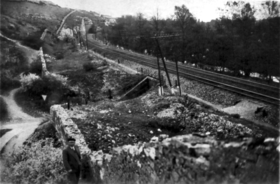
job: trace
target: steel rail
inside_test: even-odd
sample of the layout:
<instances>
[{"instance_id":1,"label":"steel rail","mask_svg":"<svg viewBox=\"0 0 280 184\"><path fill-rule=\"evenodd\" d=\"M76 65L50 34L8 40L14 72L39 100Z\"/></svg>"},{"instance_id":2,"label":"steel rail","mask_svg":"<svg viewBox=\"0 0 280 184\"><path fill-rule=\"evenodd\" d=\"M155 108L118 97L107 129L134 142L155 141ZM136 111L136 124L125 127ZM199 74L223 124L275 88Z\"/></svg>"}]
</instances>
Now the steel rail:
<instances>
[{"instance_id":1,"label":"steel rail","mask_svg":"<svg viewBox=\"0 0 280 184\"><path fill-rule=\"evenodd\" d=\"M279 106L280 102L280 99L253 91L246 89L245 89L238 87L214 80L208 79L210 78L198 76L194 74L190 74L189 71L181 71L185 69L186 68L180 68L179 70L180 76L193 79L194 80L213 86L230 91L235 93L255 99L271 104L278 106ZM121 51L117 49L113 49L99 45L96 44L92 42L89 42L93 44L95 48L97 47L103 51L110 52L117 55L117 57L123 56L121 57L134 61L136 60L136 62L144 65L150 67L157 69L157 65L153 61L151 64L151 58L148 62L142 59L146 57L137 56L129 54L126 52ZM174 69L175 65L175 63L173 67L169 62L168 66L168 70L173 74L176 74L176 70ZM210 73L217 74L213 72L212 72ZM163 66L160 67L163 69ZM247 85L248 81L246 81ZM205 72L205 70L202 71ZM222 76L225 77L225 75Z\"/></svg>"},{"instance_id":2,"label":"steel rail","mask_svg":"<svg viewBox=\"0 0 280 184\"><path fill-rule=\"evenodd\" d=\"M249 86L249 85L253 87L264 88L262 89L268 90L279 93L279 87L276 87L253 81L251 81L244 79L236 77L226 75L217 73L215 72L205 70L197 68L184 65L180 65L180 68L183 69L183 68L191 70L201 72L204 74L206 74L211 75L211 74L217 78L219 77L224 78L233 82L239 81L237 82L243 83L247 86ZM136 57L141 57L142 59L144 58L152 61L156 61L156 58L151 56L144 55L136 52L128 52L111 47L109 48L111 49L124 54L128 54L132 55ZM174 64L174 62L169 61L165 62L169 64Z\"/></svg>"},{"instance_id":3,"label":"steel rail","mask_svg":"<svg viewBox=\"0 0 280 184\"><path fill-rule=\"evenodd\" d=\"M274 93L278 93L276 94L279 95L279 87L276 87L257 82L251 81L244 79L230 76L221 74L214 72L201 69L193 67L182 65L180 65L180 69L186 69L192 71L196 71L202 73L203 75L207 75L211 76L211 75L216 78L219 78L220 76L220 79L228 80L235 83L239 82L239 83L244 85L247 86L255 87L259 89L264 89L262 90L268 91L268 90ZM137 56L136 55L136 53L128 53L121 50L116 50L118 49L110 48L113 50L124 53L125 54L131 54L129 55L135 54L134 56L137 57L139 57L147 59L155 62L156 58L144 55L141 56L141 55L137 53ZM167 61L166 63L170 65L176 64L173 62Z\"/></svg>"},{"instance_id":4,"label":"steel rail","mask_svg":"<svg viewBox=\"0 0 280 184\"><path fill-rule=\"evenodd\" d=\"M208 71L201 69L196 68L182 65L180 65L180 70L185 70L185 72L191 72L196 74L200 73L198 74L205 76L207 75L213 79L216 79L220 81L224 82L228 84L230 83L234 83L238 85L240 88L240 84L241 85L248 90L254 88L256 92L262 93L267 95L268 92L271 96L278 97L279 97L279 88L252 81L244 80L246 79L241 79L236 77L232 77L227 75L219 74L214 72ZM129 54L128 53L121 51L114 49L112 50L125 54ZM173 62L167 62L167 65L175 65L175 63ZM142 59L144 58L149 59L143 55L143 57L139 56L134 56ZM155 58L150 58L150 61L154 61L155 63ZM131 56L132 54L133 53L129 53Z\"/></svg>"}]
</instances>

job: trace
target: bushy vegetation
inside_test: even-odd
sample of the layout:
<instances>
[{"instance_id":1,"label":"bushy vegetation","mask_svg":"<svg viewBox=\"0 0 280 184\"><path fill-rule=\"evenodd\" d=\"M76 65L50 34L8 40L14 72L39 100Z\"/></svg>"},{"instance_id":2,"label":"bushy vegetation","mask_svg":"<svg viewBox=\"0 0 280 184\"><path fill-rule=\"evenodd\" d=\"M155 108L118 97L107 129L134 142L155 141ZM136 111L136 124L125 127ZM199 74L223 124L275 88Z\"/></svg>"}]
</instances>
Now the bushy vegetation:
<instances>
[{"instance_id":1,"label":"bushy vegetation","mask_svg":"<svg viewBox=\"0 0 280 184\"><path fill-rule=\"evenodd\" d=\"M48 94L56 90L63 91L68 89L69 87L67 78L61 75L57 74L50 73L50 74L40 77L35 74L32 74L32 73L25 76L21 76L21 77L20 81L24 91L28 91L30 94L37 95Z\"/></svg>"},{"instance_id":2,"label":"bushy vegetation","mask_svg":"<svg viewBox=\"0 0 280 184\"><path fill-rule=\"evenodd\" d=\"M8 91L14 88L19 87L20 87L20 83L17 81L11 78L11 76L6 73L2 72L1 71L0 78L0 93L3 93Z\"/></svg>"},{"instance_id":3,"label":"bushy vegetation","mask_svg":"<svg viewBox=\"0 0 280 184\"><path fill-rule=\"evenodd\" d=\"M5 120L8 116L7 104L5 102L1 96L0 99L0 120Z\"/></svg>"},{"instance_id":4,"label":"bushy vegetation","mask_svg":"<svg viewBox=\"0 0 280 184\"><path fill-rule=\"evenodd\" d=\"M40 77L38 75L30 73L30 74L24 76L22 75L20 80L21 84L22 87L24 91L27 91L31 89L33 85L34 82L40 80Z\"/></svg>"},{"instance_id":5,"label":"bushy vegetation","mask_svg":"<svg viewBox=\"0 0 280 184\"><path fill-rule=\"evenodd\" d=\"M41 35L44 30L43 28L42 30L38 31L34 33L33 33L27 37L22 41L22 44L30 47L36 50L37 50L41 49L39 48L42 47L43 43L41 39L40 40Z\"/></svg>"},{"instance_id":6,"label":"bushy vegetation","mask_svg":"<svg viewBox=\"0 0 280 184\"><path fill-rule=\"evenodd\" d=\"M39 75L41 75L42 71L42 63L39 56L38 58L31 63L29 68L29 72L32 73Z\"/></svg>"},{"instance_id":7,"label":"bushy vegetation","mask_svg":"<svg viewBox=\"0 0 280 184\"><path fill-rule=\"evenodd\" d=\"M51 184L56 183L65 183L65 176L66 172L63 166L62 159L62 150L58 148L53 148L53 139L47 139L45 140L41 140L29 146L24 146L18 153L14 153L10 155L8 155L3 158L4 162L4 166L3 172L1 176L1 183L5 182L17 184L22 183L32 183L36 184L47 183Z\"/></svg>"},{"instance_id":8,"label":"bushy vegetation","mask_svg":"<svg viewBox=\"0 0 280 184\"><path fill-rule=\"evenodd\" d=\"M91 62L86 62L88 63L83 64L83 67L86 72L92 71L96 70L96 66Z\"/></svg>"},{"instance_id":9,"label":"bushy vegetation","mask_svg":"<svg viewBox=\"0 0 280 184\"><path fill-rule=\"evenodd\" d=\"M17 48L14 43L11 42L1 37L0 39L1 43L0 65L0 79L1 93L8 91L16 87L17 87L21 86L19 82L13 79L16 76L22 72L28 70L28 64L27 60L24 55L24 53Z\"/></svg>"},{"instance_id":10,"label":"bushy vegetation","mask_svg":"<svg viewBox=\"0 0 280 184\"><path fill-rule=\"evenodd\" d=\"M15 75L23 71L27 66L27 60L25 57L23 52L15 46L15 44L9 41L8 41L1 37L0 40L2 44L1 45L1 53L0 58L1 56L0 65L1 69L6 69L12 70L12 71Z\"/></svg>"},{"instance_id":11,"label":"bushy vegetation","mask_svg":"<svg viewBox=\"0 0 280 184\"><path fill-rule=\"evenodd\" d=\"M165 57L170 60L183 61L194 64L201 67L216 70L218 66L221 73L227 71L233 75L239 75L242 70L247 78L251 73L256 72L266 79L271 79L271 76L279 76L279 42L275 41L280 39L279 18L279 2L271 1L264 2L261 9L257 9L249 3L239 2L228 2L221 10L221 17L208 23L201 22L195 18L186 6L175 6L174 19L161 19L154 17L149 20L144 18L143 14L139 13L135 16L125 16L118 18L116 24L104 29L104 37L107 37L109 42L123 47L127 49L132 49L142 53L146 50L148 54L156 55L157 47L153 39L149 38L155 35L167 34L171 35L180 34L178 39L171 38L161 39L160 42L161 48ZM261 13L265 19L260 20L256 20L256 14ZM142 37L138 39L134 39L138 36Z\"/></svg>"}]
</instances>

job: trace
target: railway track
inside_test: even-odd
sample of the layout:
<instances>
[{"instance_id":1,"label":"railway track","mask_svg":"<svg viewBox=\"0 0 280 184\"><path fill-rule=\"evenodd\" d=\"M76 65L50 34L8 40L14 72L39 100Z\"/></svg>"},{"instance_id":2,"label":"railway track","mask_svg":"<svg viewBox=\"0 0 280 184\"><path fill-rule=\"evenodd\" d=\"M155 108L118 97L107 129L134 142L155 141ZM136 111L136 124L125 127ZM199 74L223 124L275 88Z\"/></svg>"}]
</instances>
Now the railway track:
<instances>
[{"instance_id":1,"label":"railway track","mask_svg":"<svg viewBox=\"0 0 280 184\"><path fill-rule=\"evenodd\" d=\"M182 77L195 80L203 83L223 89L245 96L251 98L271 104L279 107L280 102L279 95L279 87L275 87L268 85L235 77L225 75L189 66L187 66L179 63L179 75ZM97 42L90 41L90 46L94 48L97 52L102 53L107 52L105 53L116 58L122 58L130 61L134 61L142 65L157 69L156 58L150 56L144 55L138 53L126 51L102 45ZM175 62L166 62L168 70L171 74L176 74ZM161 69L164 69L161 62Z\"/></svg>"}]
</instances>

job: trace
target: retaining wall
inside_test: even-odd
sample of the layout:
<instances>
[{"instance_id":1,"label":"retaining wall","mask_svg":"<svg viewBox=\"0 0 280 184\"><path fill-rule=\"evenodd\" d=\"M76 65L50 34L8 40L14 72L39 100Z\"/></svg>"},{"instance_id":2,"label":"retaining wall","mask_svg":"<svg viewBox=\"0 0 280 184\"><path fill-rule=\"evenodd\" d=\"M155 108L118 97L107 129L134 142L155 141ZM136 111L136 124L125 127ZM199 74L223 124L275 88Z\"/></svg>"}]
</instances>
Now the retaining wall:
<instances>
[{"instance_id":1,"label":"retaining wall","mask_svg":"<svg viewBox=\"0 0 280 184\"><path fill-rule=\"evenodd\" d=\"M67 145L67 139L68 137L72 137L76 139L76 144L79 148L82 156L82 160L86 160L90 167L91 176L91 180L96 183L100 183L102 181L101 168L104 157L105 159L110 157L110 155L106 154L105 154L101 151L92 151L89 149L84 137L76 124L75 124L61 105L54 105L50 108L50 112L52 120L58 133L58 137L62 140L64 145Z\"/></svg>"}]
</instances>

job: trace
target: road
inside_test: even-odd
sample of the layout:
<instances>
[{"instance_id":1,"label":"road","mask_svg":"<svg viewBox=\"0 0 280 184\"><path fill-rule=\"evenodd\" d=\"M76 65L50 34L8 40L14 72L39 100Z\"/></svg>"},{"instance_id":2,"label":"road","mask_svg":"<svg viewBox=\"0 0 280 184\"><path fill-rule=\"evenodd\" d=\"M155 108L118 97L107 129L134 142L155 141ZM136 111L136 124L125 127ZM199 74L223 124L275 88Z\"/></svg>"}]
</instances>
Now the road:
<instances>
[{"instance_id":1,"label":"road","mask_svg":"<svg viewBox=\"0 0 280 184\"><path fill-rule=\"evenodd\" d=\"M3 98L7 105L9 114L9 120L5 122L0 122L1 129L11 129L13 130L9 131L3 135L0 139L0 149L2 153L3 154L7 154L11 152L19 150L17 149L22 146L24 141L29 137L43 120L43 118L36 118L29 115L22 111L21 107L18 106L14 99L15 93L21 88L18 88L13 90L6 96L0 96Z\"/></svg>"}]
</instances>

